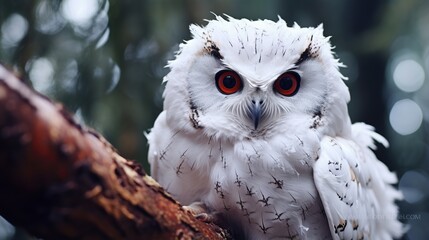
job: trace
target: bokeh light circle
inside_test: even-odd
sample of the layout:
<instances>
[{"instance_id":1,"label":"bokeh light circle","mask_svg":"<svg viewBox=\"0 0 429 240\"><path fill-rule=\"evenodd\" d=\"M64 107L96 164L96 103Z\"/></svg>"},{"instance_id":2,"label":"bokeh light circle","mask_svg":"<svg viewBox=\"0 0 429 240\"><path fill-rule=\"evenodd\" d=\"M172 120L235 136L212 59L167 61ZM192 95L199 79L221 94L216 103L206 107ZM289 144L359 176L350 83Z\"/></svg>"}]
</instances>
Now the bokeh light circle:
<instances>
[{"instance_id":1,"label":"bokeh light circle","mask_svg":"<svg viewBox=\"0 0 429 240\"><path fill-rule=\"evenodd\" d=\"M408 135L413 133L419 129L422 123L423 119L423 113L419 105L415 102L409 99L404 99L395 103L390 111L389 120L392 127L396 132L402 135Z\"/></svg>"},{"instance_id":2,"label":"bokeh light circle","mask_svg":"<svg viewBox=\"0 0 429 240\"><path fill-rule=\"evenodd\" d=\"M425 73L423 67L416 61L412 59L407 59L399 62L395 67L393 71L393 78L394 82L399 89L405 92L414 92L420 89L423 85L425 77Z\"/></svg>"}]
</instances>

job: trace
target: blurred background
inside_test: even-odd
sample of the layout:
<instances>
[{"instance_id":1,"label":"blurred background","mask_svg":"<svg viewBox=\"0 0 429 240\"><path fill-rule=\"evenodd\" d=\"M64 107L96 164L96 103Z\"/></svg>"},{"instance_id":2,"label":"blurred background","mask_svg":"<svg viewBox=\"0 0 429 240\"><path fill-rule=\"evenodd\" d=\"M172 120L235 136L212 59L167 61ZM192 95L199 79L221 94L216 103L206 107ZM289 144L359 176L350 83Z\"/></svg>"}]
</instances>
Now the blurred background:
<instances>
[{"instance_id":1,"label":"blurred background","mask_svg":"<svg viewBox=\"0 0 429 240\"><path fill-rule=\"evenodd\" d=\"M429 234L429 67L429 0L391 0L331 1L327 0L271 1L242 0L238 1L183 0L179 1L149 0L145 1L117 0L0 0L0 62L17 72L36 90L65 105L68 110L74 114L77 120L99 131L115 146L124 157L139 161L148 169L146 154L147 144L144 134L151 126L162 109L162 79L169 69L164 68L167 60L172 60L180 42L190 38L188 27L190 23L205 25L204 19L214 19L213 13L230 15L237 18L262 19L266 18L276 20L279 15L291 25L296 22L303 26L315 26L323 22L326 35L330 35L338 57L347 65L342 71L349 79L346 83L350 88L352 99L349 108L352 121L363 121L372 125L390 141L390 149L380 148L377 152L378 157L397 173L399 180L398 187L404 192L405 200L399 203L401 212L399 218L411 228L403 239L426 239ZM0 239L32 239L23 230L14 227L0 216Z\"/></svg>"}]
</instances>

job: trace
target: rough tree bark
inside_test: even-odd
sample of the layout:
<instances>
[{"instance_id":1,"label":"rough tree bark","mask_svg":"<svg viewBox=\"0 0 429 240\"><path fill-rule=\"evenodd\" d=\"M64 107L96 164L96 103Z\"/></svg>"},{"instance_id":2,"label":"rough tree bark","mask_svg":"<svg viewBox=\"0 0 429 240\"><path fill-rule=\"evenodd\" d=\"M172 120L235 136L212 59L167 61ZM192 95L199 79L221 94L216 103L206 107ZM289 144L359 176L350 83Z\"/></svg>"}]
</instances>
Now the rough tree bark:
<instances>
[{"instance_id":1,"label":"rough tree bark","mask_svg":"<svg viewBox=\"0 0 429 240\"><path fill-rule=\"evenodd\" d=\"M14 224L25 228L32 234L47 239L226 239L226 232L214 225L201 222L183 210L181 206L135 163L119 156L113 147L99 134L76 123L61 105L53 103L45 97L31 90L7 70L0 66L0 214Z\"/></svg>"}]
</instances>

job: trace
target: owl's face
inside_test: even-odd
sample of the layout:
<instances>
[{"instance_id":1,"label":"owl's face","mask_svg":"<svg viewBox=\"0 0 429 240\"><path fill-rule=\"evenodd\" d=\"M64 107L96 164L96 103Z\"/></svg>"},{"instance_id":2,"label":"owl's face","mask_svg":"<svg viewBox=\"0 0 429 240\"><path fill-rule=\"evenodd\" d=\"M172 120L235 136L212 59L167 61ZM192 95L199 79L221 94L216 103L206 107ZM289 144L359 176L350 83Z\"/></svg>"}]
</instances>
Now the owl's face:
<instances>
[{"instance_id":1,"label":"owl's face","mask_svg":"<svg viewBox=\"0 0 429 240\"><path fill-rule=\"evenodd\" d=\"M314 28L288 27L281 18L276 22L266 20L250 21L245 19L239 20L231 18L225 20L217 16L217 20L210 21L206 27L191 26L193 39L181 45L181 50L174 61L170 62L171 72L166 76L165 107L169 121L174 121L178 127L203 130L209 136L225 136L229 138L251 138L266 137L273 132L291 132L304 125L312 126L312 119L326 117L325 126L328 122L331 105L337 105L343 109L349 99L348 91L338 70L339 64L332 54L329 39L324 37L322 27Z\"/></svg>"}]
</instances>

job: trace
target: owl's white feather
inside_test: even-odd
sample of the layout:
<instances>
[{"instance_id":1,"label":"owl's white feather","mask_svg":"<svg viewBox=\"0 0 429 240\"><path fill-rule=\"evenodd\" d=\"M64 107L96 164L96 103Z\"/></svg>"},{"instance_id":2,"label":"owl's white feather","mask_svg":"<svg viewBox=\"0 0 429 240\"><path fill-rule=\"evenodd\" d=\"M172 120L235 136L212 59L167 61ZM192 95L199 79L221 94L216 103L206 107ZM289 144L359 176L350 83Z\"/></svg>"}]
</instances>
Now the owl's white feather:
<instances>
[{"instance_id":1,"label":"owl's white feather","mask_svg":"<svg viewBox=\"0 0 429 240\"><path fill-rule=\"evenodd\" d=\"M390 239L394 237L400 237L403 231L401 225L396 219L398 209L394 203L394 199L401 199L402 195L390 185L397 182L396 176L389 171L385 165L378 161L369 147L374 146L372 138L378 138L381 142L388 143L383 137L375 134L369 126L359 123L352 126L353 139L345 139L341 137L331 137L327 136L322 139L320 156L314 167L314 178L317 188L322 200L329 223L333 239Z\"/></svg>"},{"instance_id":2,"label":"owl's white feather","mask_svg":"<svg viewBox=\"0 0 429 240\"><path fill-rule=\"evenodd\" d=\"M176 58L168 64L171 70L165 78L164 110L158 117L148 138L150 146L148 154L153 177L184 205L200 200L213 210L223 213L224 219L235 237L253 239L287 238L292 239L357 239L361 236L372 239L389 239L400 236L402 232L401 224L396 220L397 210L394 201L402 196L390 184L396 183L396 177L377 159L370 149L375 147L372 139L388 144L366 124L351 124L346 107L350 97L338 67L342 66L333 56L328 38L323 36L323 26L315 28L288 27L281 18L276 22L266 20L250 21L246 19L240 19L216 17L204 27L190 26L193 38L182 44ZM234 71L242 82L242 87L232 94L223 94L214 82L218 72L223 70ZM295 72L301 79L297 93L292 96L283 96L272 87L284 72ZM257 104L259 114L256 122L252 111Z\"/></svg>"}]
</instances>

